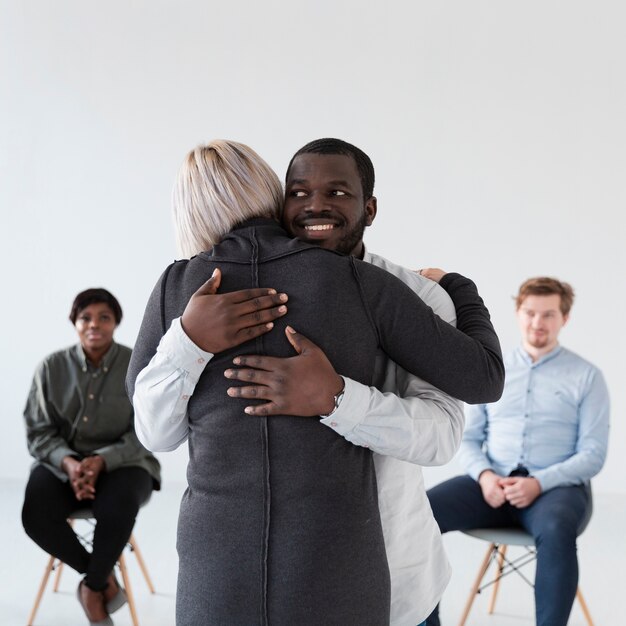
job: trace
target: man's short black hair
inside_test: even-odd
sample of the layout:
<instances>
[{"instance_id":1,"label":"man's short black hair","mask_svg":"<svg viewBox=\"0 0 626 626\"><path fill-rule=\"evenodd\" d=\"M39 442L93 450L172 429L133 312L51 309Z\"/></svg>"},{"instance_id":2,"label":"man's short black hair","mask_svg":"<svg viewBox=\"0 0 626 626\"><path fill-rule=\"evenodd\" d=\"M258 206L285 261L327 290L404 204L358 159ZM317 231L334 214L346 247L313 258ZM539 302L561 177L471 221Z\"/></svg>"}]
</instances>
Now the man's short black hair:
<instances>
[{"instance_id":1,"label":"man's short black hair","mask_svg":"<svg viewBox=\"0 0 626 626\"><path fill-rule=\"evenodd\" d=\"M360 178L365 202L373 196L375 177L374 166L369 156L357 147L349 143L339 139L333 138L322 138L310 142L297 151L292 158L288 166L286 174L287 181L294 159L303 154L311 154L332 155L336 154L349 156L354 159Z\"/></svg>"},{"instance_id":2,"label":"man's short black hair","mask_svg":"<svg viewBox=\"0 0 626 626\"><path fill-rule=\"evenodd\" d=\"M92 304L99 303L103 303L107 304L114 314L117 326L121 322L123 313L120 305L117 299L107 290L103 288L91 288L81 292L76 296L72 305L69 318L74 325L81 311Z\"/></svg>"}]
</instances>

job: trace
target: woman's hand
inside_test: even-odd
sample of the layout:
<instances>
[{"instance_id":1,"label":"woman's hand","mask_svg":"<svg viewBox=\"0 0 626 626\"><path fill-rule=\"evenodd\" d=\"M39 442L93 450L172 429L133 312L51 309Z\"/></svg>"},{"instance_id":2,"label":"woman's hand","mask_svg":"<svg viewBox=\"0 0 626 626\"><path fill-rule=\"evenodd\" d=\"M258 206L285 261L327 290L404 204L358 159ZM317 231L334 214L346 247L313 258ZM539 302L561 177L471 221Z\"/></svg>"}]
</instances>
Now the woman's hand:
<instances>
[{"instance_id":1,"label":"woman's hand","mask_svg":"<svg viewBox=\"0 0 626 626\"><path fill-rule=\"evenodd\" d=\"M425 268L417 271L418 273L423 276L438 283L441 279L447 272L439 268Z\"/></svg>"},{"instance_id":2,"label":"woman's hand","mask_svg":"<svg viewBox=\"0 0 626 626\"><path fill-rule=\"evenodd\" d=\"M100 455L96 455L85 458L81 462L71 456L64 457L62 464L63 471L68 475L70 484L78 501L95 499L95 484L100 473L105 467L104 459Z\"/></svg>"},{"instance_id":3,"label":"woman's hand","mask_svg":"<svg viewBox=\"0 0 626 626\"><path fill-rule=\"evenodd\" d=\"M83 472L81 462L70 455L63 457L62 466L63 471L68 475L69 481L77 500L82 500L85 496L83 488Z\"/></svg>"}]
</instances>

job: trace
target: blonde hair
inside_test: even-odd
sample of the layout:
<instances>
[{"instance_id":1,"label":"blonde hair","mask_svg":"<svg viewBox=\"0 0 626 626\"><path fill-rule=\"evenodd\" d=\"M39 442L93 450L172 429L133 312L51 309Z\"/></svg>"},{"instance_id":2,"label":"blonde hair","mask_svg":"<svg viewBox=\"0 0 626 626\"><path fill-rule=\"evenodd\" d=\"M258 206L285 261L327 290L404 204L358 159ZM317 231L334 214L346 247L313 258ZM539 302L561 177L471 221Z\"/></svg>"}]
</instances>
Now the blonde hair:
<instances>
[{"instance_id":1,"label":"blonde hair","mask_svg":"<svg viewBox=\"0 0 626 626\"><path fill-rule=\"evenodd\" d=\"M187 258L211 248L217 243L237 224L254 217L279 218L283 202L282 186L276 174L264 160L247 145L227 140L214 140L204 145L200 145L188 153L179 170L172 194L172 203L177 242L180 252Z\"/></svg>"}]
</instances>

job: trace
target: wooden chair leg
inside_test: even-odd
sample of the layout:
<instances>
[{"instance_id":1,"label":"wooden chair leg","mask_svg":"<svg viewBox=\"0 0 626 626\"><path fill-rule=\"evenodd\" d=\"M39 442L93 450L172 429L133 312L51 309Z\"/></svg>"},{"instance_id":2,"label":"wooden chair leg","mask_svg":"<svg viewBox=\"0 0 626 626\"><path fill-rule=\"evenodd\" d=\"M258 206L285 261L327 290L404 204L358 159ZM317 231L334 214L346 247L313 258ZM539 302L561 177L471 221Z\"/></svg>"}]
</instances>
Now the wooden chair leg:
<instances>
[{"instance_id":1,"label":"wooden chair leg","mask_svg":"<svg viewBox=\"0 0 626 626\"><path fill-rule=\"evenodd\" d=\"M139 626L139 625L134 598L128 574L124 555L121 554L118 561L123 583L127 596L129 609L131 614L131 618L134 626Z\"/></svg>"},{"instance_id":2,"label":"wooden chair leg","mask_svg":"<svg viewBox=\"0 0 626 626\"><path fill-rule=\"evenodd\" d=\"M483 578L489 566L493 552L496 548L496 544L491 543L488 549L484 559L481 565L472 588L464 609L464 611L460 620L458 626L464 626Z\"/></svg>"},{"instance_id":3,"label":"wooden chair leg","mask_svg":"<svg viewBox=\"0 0 626 626\"><path fill-rule=\"evenodd\" d=\"M58 565L57 565L53 588L53 592L58 592L58 590L60 583L61 575L63 570L64 564L63 562L59 561Z\"/></svg>"},{"instance_id":4,"label":"wooden chair leg","mask_svg":"<svg viewBox=\"0 0 626 626\"><path fill-rule=\"evenodd\" d=\"M153 585L146 566L141 553L132 533L128 541L132 550L135 555L146 582L151 594L155 594L155 589Z\"/></svg>"},{"instance_id":5,"label":"wooden chair leg","mask_svg":"<svg viewBox=\"0 0 626 626\"><path fill-rule=\"evenodd\" d=\"M54 567L55 557L50 556L42 579L36 596L35 601L27 621L27 626L32 626L35 616L37 612L50 575Z\"/></svg>"},{"instance_id":6,"label":"wooden chair leg","mask_svg":"<svg viewBox=\"0 0 626 626\"><path fill-rule=\"evenodd\" d=\"M579 586L577 589L576 596L581 606L582 611L587 622L589 626L595 626L592 619L587 605L581 591Z\"/></svg>"},{"instance_id":7,"label":"wooden chair leg","mask_svg":"<svg viewBox=\"0 0 626 626\"><path fill-rule=\"evenodd\" d=\"M500 581L502 574L504 563L505 556L507 549L507 544L501 544L498 548L497 575L494 583L490 601L488 608L488 614L493 614L495 607Z\"/></svg>"}]
</instances>

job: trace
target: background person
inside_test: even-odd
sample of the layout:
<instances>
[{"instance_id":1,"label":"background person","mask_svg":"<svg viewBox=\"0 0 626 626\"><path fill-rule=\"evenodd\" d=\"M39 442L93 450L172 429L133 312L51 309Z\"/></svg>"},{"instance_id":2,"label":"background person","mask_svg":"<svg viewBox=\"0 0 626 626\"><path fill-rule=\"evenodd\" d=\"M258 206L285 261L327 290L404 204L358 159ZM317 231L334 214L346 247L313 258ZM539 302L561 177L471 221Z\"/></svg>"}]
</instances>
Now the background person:
<instances>
[{"instance_id":1,"label":"background person","mask_svg":"<svg viewBox=\"0 0 626 626\"><path fill-rule=\"evenodd\" d=\"M523 344L505 357L506 381L502 398L497 403L468 407L466 428L460 450L460 460L469 474L451 479L429 490L428 495L434 515L442 532L488 527L521 526L534 537L537 547L537 565L535 581L536 620L537 626L566 626L578 584L577 537L585 527L591 514L590 480L603 466L607 451L609 424L609 395L599 368L558 344L559 333L568 320L574 296L571 286L554 278L539 277L529 279L521 285L516 300L517 317ZM427 619L427 625L439 626L438 610Z\"/></svg>"},{"instance_id":2,"label":"background person","mask_svg":"<svg viewBox=\"0 0 626 626\"><path fill-rule=\"evenodd\" d=\"M180 171L175 196L175 212L186 255L212 248L169 267L150 298L129 372L128 391L152 386L143 370L153 358L183 362L181 380L192 379L193 398L178 397L189 408L179 421L155 400L154 411L137 411L137 429L146 445L170 450L189 438L189 487L182 502L178 538L180 565L176 617L180 624L215 622L248 623L388 623L389 617L387 566L377 506L374 471L370 450L349 444L315 421L281 415L273 418L246 416L244 401L227 397L228 384L223 372L249 345L208 355L203 353L206 318L199 323L196 314L207 294L207 280L220 265L222 288L228 292L275 283L289 296L289 321L305 327L327 350L331 359L356 380L370 381L376 352L381 346L406 365L450 391L471 399L479 395L499 395L502 382L497 339L472 282L456 275L454 291L464 313L458 324L472 327L480 341L465 336L439 320L407 287L378 268L289 239L276 220L283 199L279 181L270 169L249 147L221 140L192 151ZM284 356L292 350L281 333L271 332L255 339L256 350ZM183 351L159 344L170 323L181 326L189 337ZM221 231L215 216L231 217L232 232ZM336 375L334 394L339 397L343 381ZM193 362L205 367L197 379ZM302 340L287 329L293 344ZM181 389L172 378L166 386ZM331 394L329 411L337 401ZM408 305L411 315L399 313ZM200 336L191 330L198 324Z\"/></svg>"},{"instance_id":3,"label":"background person","mask_svg":"<svg viewBox=\"0 0 626 626\"><path fill-rule=\"evenodd\" d=\"M24 413L29 451L36 460L27 484L22 514L23 525L28 535L43 549L85 576L78 587L79 599L91 623L111 624L109 613L119 608L125 601L125 594L113 576L113 568L131 533L139 507L149 499L152 489L159 489L160 469L158 462L138 441L133 428L133 410L125 391L124 382L131 353L130 349L114 342L113 334L122 317L122 310L116 298L105 289L95 288L78 293L72 305L70 319L78 334L79 344L54 353L44 359L36 370ZM92 553L85 549L66 520L70 513L86 507L92 508L96 522Z\"/></svg>"}]
</instances>

